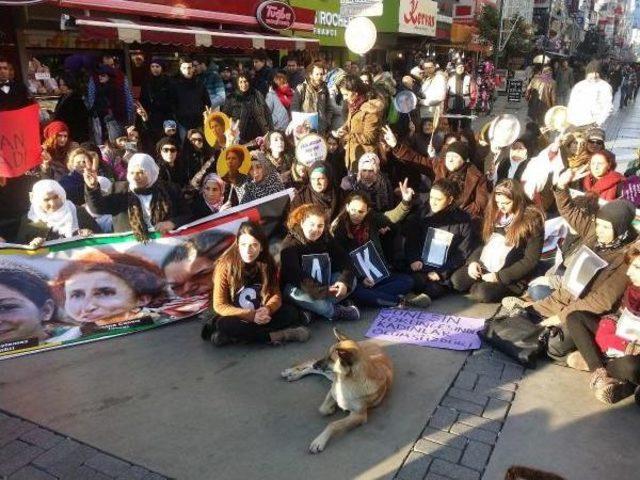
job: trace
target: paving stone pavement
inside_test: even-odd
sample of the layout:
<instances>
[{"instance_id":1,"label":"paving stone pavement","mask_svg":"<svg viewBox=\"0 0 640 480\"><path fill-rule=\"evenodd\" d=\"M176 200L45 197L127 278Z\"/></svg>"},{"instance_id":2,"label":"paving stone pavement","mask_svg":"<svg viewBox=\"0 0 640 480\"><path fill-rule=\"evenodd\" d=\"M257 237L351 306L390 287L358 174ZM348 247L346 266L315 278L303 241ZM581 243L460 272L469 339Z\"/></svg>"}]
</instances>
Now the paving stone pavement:
<instances>
[{"instance_id":1,"label":"paving stone pavement","mask_svg":"<svg viewBox=\"0 0 640 480\"><path fill-rule=\"evenodd\" d=\"M404 461L394 478L398 480L435 480L442 479L465 480L479 480L489 460L525 370L506 356L490 348L485 347L469 355L457 376L429 418L423 431Z\"/></svg>"},{"instance_id":2,"label":"paving stone pavement","mask_svg":"<svg viewBox=\"0 0 640 480\"><path fill-rule=\"evenodd\" d=\"M4 411L0 411L0 479L7 480L166 480L167 477L104 452L98 449L48 429Z\"/></svg>"}]
</instances>

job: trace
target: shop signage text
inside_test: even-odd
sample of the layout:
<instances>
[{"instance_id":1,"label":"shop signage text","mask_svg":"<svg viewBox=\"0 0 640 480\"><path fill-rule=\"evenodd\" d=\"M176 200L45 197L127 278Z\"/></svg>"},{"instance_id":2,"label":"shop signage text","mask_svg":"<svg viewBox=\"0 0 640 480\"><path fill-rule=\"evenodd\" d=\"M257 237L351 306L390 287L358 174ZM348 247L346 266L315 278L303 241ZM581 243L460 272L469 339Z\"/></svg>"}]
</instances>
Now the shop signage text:
<instances>
[{"instance_id":1,"label":"shop signage text","mask_svg":"<svg viewBox=\"0 0 640 480\"><path fill-rule=\"evenodd\" d=\"M335 12L319 11L316 12L314 33L319 36L339 37L337 28L346 28L349 18Z\"/></svg>"},{"instance_id":2,"label":"shop signage text","mask_svg":"<svg viewBox=\"0 0 640 480\"><path fill-rule=\"evenodd\" d=\"M279 31L290 29L295 22L295 13L292 7L285 3L278 1L270 0L260 4L256 13L256 17L259 23L264 27L270 30Z\"/></svg>"},{"instance_id":3,"label":"shop signage text","mask_svg":"<svg viewBox=\"0 0 640 480\"><path fill-rule=\"evenodd\" d=\"M399 24L398 31L400 32L426 36L436 37L437 19L437 2L430 0L400 0L399 13Z\"/></svg>"}]
</instances>

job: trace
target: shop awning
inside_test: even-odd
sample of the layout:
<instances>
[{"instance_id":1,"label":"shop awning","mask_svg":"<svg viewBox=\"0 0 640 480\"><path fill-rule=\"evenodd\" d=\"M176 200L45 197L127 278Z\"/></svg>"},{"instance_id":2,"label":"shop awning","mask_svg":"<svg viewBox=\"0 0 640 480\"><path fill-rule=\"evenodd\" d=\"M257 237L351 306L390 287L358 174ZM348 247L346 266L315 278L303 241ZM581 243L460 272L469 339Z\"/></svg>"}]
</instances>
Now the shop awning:
<instances>
[{"instance_id":1,"label":"shop awning","mask_svg":"<svg viewBox=\"0 0 640 480\"><path fill-rule=\"evenodd\" d=\"M275 50L282 49L295 50L314 49L319 47L319 40L311 38L277 36L250 32L210 30L199 27L150 23L118 19L90 17L75 17L75 23L79 28L81 36L92 39L114 39L129 43L146 43L187 46L197 46L238 49L260 49Z\"/></svg>"}]
</instances>

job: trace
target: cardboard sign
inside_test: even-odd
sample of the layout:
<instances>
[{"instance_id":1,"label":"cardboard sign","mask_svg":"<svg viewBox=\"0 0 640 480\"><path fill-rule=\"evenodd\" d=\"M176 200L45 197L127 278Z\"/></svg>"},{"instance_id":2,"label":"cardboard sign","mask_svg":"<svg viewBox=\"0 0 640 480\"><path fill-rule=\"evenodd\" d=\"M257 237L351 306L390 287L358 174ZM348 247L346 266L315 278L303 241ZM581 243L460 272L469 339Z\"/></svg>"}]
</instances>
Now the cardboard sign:
<instances>
[{"instance_id":1,"label":"cardboard sign","mask_svg":"<svg viewBox=\"0 0 640 480\"><path fill-rule=\"evenodd\" d=\"M300 140L296 147L296 158L298 162L308 167L318 161L325 161L328 152L326 142L322 137L316 134L308 134Z\"/></svg>"},{"instance_id":2,"label":"cardboard sign","mask_svg":"<svg viewBox=\"0 0 640 480\"><path fill-rule=\"evenodd\" d=\"M328 253L318 254L302 255L302 269L305 275L322 285L329 286L331 279L331 261Z\"/></svg>"},{"instance_id":3,"label":"cardboard sign","mask_svg":"<svg viewBox=\"0 0 640 480\"><path fill-rule=\"evenodd\" d=\"M16 110L0 111L0 177L17 177L41 163L41 151L39 125L39 108L37 104L32 105Z\"/></svg>"},{"instance_id":4,"label":"cardboard sign","mask_svg":"<svg viewBox=\"0 0 640 480\"><path fill-rule=\"evenodd\" d=\"M393 309L383 309L373 321L366 335L367 337L399 343L455 350L468 350L480 348L482 342L476 333L483 328L485 320L476 318L463 317L419 310Z\"/></svg>"},{"instance_id":5,"label":"cardboard sign","mask_svg":"<svg viewBox=\"0 0 640 480\"><path fill-rule=\"evenodd\" d=\"M567 289L573 297L579 298L582 293L599 271L606 267L608 263L587 247L582 245L577 251L571 259L563 276L562 281L563 287Z\"/></svg>"},{"instance_id":6,"label":"cardboard sign","mask_svg":"<svg viewBox=\"0 0 640 480\"><path fill-rule=\"evenodd\" d=\"M250 310L255 310L259 308L261 304L261 298L260 294L262 286L259 284L253 284L242 287L235 295L234 298L234 303L237 307Z\"/></svg>"},{"instance_id":7,"label":"cardboard sign","mask_svg":"<svg viewBox=\"0 0 640 480\"><path fill-rule=\"evenodd\" d=\"M372 241L370 239L367 243L349 253L349 255L356 269L359 276L369 279L374 285L378 283L382 280L389 277L389 272L382 258L376 249Z\"/></svg>"},{"instance_id":8,"label":"cardboard sign","mask_svg":"<svg viewBox=\"0 0 640 480\"><path fill-rule=\"evenodd\" d=\"M426 235L422 253L422 262L424 265L428 265L436 267L442 267L446 262L449 250L455 235L445 230L429 227Z\"/></svg>"},{"instance_id":9,"label":"cardboard sign","mask_svg":"<svg viewBox=\"0 0 640 480\"><path fill-rule=\"evenodd\" d=\"M640 341L640 317L634 314L624 307L623 309L617 323L616 334L618 336L632 342L636 342Z\"/></svg>"}]
</instances>

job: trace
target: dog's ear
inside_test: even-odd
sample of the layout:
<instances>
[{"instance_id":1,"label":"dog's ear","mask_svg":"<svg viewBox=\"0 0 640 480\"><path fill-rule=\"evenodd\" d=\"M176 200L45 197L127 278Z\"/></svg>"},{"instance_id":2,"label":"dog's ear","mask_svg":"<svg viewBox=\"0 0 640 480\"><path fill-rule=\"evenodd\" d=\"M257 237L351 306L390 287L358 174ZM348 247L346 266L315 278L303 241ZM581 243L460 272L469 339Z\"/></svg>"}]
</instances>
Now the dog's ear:
<instances>
[{"instance_id":1,"label":"dog's ear","mask_svg":"<svg viewBox=\"0 0 640 480\"><path fill-rule=\"evenodd\" d=\"M337 329L337 328L334 327L333 330L334 335L338 341L344 341L349 340L349 337L348 337Z\"/></svg>"},{"instance_id":2,"label":"dog's ear","mask_svg":"<svg viewBox=\"0 0 640 480\"><path fill-rule=\"evenodd\" d=\"M355 360L355 356L356 352L354 350L350 349L336 348L336 353L342 363L346 366L352 366Z\"/></svg>"}]
</instances>

